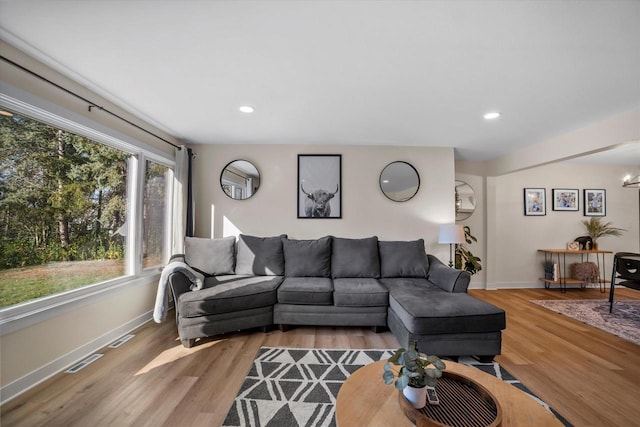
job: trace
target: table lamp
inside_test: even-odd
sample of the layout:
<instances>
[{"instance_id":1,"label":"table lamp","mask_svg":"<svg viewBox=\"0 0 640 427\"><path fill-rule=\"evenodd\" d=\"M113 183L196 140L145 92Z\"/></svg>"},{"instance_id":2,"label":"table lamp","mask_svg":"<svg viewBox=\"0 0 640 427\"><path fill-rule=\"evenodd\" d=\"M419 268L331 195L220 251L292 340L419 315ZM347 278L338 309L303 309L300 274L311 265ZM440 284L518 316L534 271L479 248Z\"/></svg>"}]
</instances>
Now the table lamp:
<instances>
[{"instance_id":1,"label":"table lamp","mask_svg":"<svg viewBox=\"0 0 640 427\"><path fill-rule=\"evenodd\" d=\"M450 224L445 225L441 225L439 232L439 238L438 242L442 244L450 244L450 257L449 266L453 268L453 245L456 244L465 242L465 238L464 229L462 225Z\"/></svg>"}]
</instances>

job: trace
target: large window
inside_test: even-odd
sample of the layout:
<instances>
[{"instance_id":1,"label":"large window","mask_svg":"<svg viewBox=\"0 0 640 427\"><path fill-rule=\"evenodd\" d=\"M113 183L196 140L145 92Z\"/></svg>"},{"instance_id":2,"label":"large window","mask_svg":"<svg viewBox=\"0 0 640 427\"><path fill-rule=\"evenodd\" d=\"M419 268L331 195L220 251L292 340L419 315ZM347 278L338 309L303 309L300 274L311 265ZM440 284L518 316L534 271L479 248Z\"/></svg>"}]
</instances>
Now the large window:
<instances>
[{"instance_id":1,"label":"large window","mask_svg":"<svg viewBox=\"0 0 640 427\"><path fill-rule=\"evenodd\" d=\"M172 176L171 171L168 167L148 160L146 161L145 174L143 210L143 268L148 268L161 265L166 261L165 257L168 252L168 242L170 233L168 231L168 220L169 212L168 191Z\"/></svg>"},{"instance_id":2,"label":"large window","mask_svg":"<svg viewBox=\"0 0 640 427\"><path fill-rule=\"evenodd\" d=\"M171 171L168 166L144 159L144 153L123 150L56 127L14 112L1 111L0 120L0 309L24 302L138 273L145 267L159 265L165 260L168 234L165 230L168 218L166 197L169 192ZM135 201L136 187L144 191L140 208L135 207ZM138 178L136 171L142 158L145 169L142 178ZM139 247L143 256L128 256ZM135 237L141 229L143 236ZM140 212L135 219L133 212ZM141 220L142 227L135 226Z\"/></svg>"}]
</instances>

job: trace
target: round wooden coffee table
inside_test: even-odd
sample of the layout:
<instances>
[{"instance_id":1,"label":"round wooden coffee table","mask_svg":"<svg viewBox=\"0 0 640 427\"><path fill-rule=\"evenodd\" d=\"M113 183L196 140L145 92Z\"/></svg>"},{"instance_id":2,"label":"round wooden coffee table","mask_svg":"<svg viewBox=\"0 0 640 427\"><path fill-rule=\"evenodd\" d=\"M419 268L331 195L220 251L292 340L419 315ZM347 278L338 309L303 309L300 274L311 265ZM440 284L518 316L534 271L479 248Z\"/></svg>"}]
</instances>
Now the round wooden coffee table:
<instances>
[{"instance_id":1,"label":"round wooden coffee table","mask_svg":"<svg viewBox=\"0 0 640 427\"><path fill-rule=\"evenodd\" d=\"M398 398L399 391L392 385L386 385L382 379L383 367L386 361L379 361L360 368L350 376L340 389L336 404L336 419L338 427L363 426L375 427L404 426L410 427L415 425L405 416L400 406ZM502 411L502 426L563 426L557 418L525 393L513 386L493 376L467 365L446 361L447 371L461 375L473 380L485 387L500 404Z\"/></svg>"}]
</instances>

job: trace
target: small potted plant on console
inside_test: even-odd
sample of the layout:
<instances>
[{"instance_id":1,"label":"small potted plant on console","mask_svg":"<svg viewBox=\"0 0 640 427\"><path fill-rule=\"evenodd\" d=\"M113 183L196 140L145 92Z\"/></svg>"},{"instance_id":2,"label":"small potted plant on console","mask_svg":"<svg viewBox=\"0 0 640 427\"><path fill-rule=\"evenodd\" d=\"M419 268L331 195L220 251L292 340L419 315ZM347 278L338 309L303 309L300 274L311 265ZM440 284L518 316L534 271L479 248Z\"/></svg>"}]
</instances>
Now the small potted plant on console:
<instances>
[{"instance_id":1,"label":"small potted plant on console","mask_svg":"<svg viewBox=\"0 0 640 427\"><path fill-rule=\"evenodd\" d=\"M402 390L404 395L407 399L415 408L420 409L426 405L427 393L427 387L435 387L438 379L442 376L442 372L447 366L436 356L430 356L420 353L416 349L414 344L407 350L400 347L384 366L384 371L382 377L386 384L391 384L395 382L395 386L398 390ZM400 370L394 370L394 366L400 366Z\"/></svg>"}]
</instances>

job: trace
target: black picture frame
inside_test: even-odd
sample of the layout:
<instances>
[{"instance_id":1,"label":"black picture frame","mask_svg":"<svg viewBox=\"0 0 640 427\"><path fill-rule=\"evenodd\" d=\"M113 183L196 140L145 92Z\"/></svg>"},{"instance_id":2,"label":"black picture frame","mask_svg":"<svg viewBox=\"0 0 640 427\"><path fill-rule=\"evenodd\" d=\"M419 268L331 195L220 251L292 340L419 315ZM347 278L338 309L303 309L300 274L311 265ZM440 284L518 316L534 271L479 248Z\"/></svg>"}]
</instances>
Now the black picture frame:
<instances>
[{"instance_id":1,"label":"black picture frame","mask_svg":"<svg viewBox=\"0 0 640 427\"><path fill-rule=\"evenodd\" d=\"M583 199L584 207L584 216L606 216L606 189L584 189Z\"/></svg>"},{"instance_id":2,"label":"black picture frame","mask_svg":"<svg viewBox=\"0 0 640 427\"><path fill-rule=\"evenodd\" d=\"M342 154L298 154L297 200L297 219L342 219L342 193L341 170Z\"/></svg>"},{"instance_id":3,"label":"black picture frame","mask_svg":"<svg viewBox=\"0 0 640 427\"><path fill-rule=\"evenodd\" d=\"M525 216L542 216L546 215L546 188L524 188L524 212Z\"/></svg>"},{"instance_id":4,"label":"black picture frame","mask_svg":"<svg viewBox=\"0 0 640 427\"><path fill-rule=\"evenodd\" d=\"M555 188L552 191L552 209L555 211L579 211L580 207L579 202L579 189Z\"/></svg>"}]
</instances>

